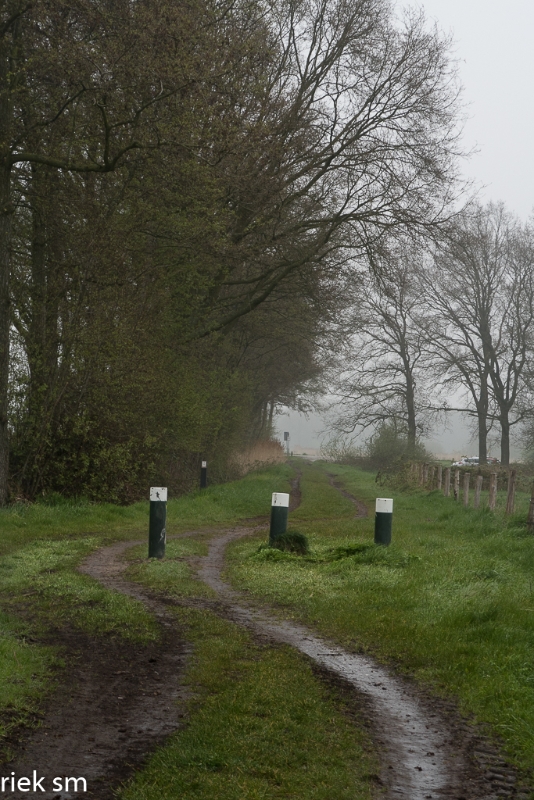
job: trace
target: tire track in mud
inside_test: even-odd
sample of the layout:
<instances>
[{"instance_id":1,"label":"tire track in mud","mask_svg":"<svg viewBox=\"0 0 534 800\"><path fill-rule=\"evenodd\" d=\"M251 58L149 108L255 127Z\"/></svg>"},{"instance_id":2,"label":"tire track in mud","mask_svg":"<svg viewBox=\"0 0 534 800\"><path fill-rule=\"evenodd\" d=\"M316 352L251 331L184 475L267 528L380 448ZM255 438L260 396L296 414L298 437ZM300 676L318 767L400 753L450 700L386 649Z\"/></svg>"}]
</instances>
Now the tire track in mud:
<instances>
[{"instance_id":1,"label":"tire track in mud","mask_svg":"<svg viewBox=\"0 0 534 800\"><path fill-rule=\"evenodd\" d=\"M461 719L451 720L447 702L429 700L407 680L400 678L368 656L346 652L337 644L317 636L303 625L274 619L268 609L256 610L243 605L243 596L223 581L224 551L230 542L249 534L250 530L237 529L218 536L211 541L208 556L204 558L198 572L199 578L215 590L227 609L227 615L231 620L252 630L263 637L294 647L330 673L340 678L367 701L369 726L382 760L381 781L390 800L445 800L495 800L499 797L527 797L531 795L516 791L516 773L499 755L497 751ZM470 754L477 745L480 752L493 753L492 767L481 768Z\"/></svg>"},{"instance_id":2,"label":"tire track in mud","mask_svg":"<svg viewBox=\"0 0 534 800\"><path fill-rule=\"evenodd\" d=\"M231 541L265 529L265 525L257 527L196 531L169 537L173 539L201 533L212 535L207 557L192 559L200 578L217 592L217 600L163 598L122 577L128 565L123 561L124 551L145 541L123 542L96 550L79 568L108 588L139 600L154 614L162 629L162 641L147 646L129 645L122 640L96 642L80 634L72 635L70 667L61 678L64 682L48 703L41 728L29 735L24 751L8 768L20 775L31 774L31 770L45 763L47 775L83 775L89 781L87 794L52 793L24 794L9 793L14 798L42 797L46 800L69 800L82 797L109 800L115 796L115 789L139 767L152 749L183 724L183 701L188 697L180 683L189 649L180 636L168 605L194 605L210 609L259 635L263 641L288 644L308 656L316 666L317 677L342 686L345 693L357 699L361 723L367 725L382 760L381 782L389 800L494 800L505 797L521 800L531 797L527 788L518 786L516 773L499 754L499 750L456 712L453 703L427 696L409 681L394 674L368 656L348 652L300 624L279 620L270 608L248 608L245 596L231 588L223 579L225 549ZM292 481L292 509L300 503L300 474Z\"/></svg>"},{"instance_id":3,"label":"tire track in mud","mask_svg":"<svg viewBox=\"0 0 534 800\"><path fill-rule=\"evenodd\" d=\"M175 619L161 602L151 596L138 585L125 580L122 575L127 566L121 559L125 550L142 542L130 540L94 551L79 570L98 580L108 589L126 594L142 602L155 615L160 627L160 640L146 644L130 642L120 637L92 637L77 630L54 630L45 643L56 646L67 662L64 670L55 677L61 683L44 704L40 728L26 733L21 742L13 743L19 752L16 758L2 768L2 775L32 776L33 770L46 777L42 784L46 791L8 793L11 798L41 798L45 800L70 800L79 799L114 800L118 787L140 768L150 752L184 724L185 705L188 695L182 681L190 648L177 628ZM64 791L64 777L83 777L87 782L87 792L71 791L76 784L71 783L68 791ZM52 791L55 776L62 777L63 791Z\"/></svg>"},{"instance_id":4,"label":"tire track in mud","mask_svg":"<svg viewBox=\"0 0 534 800\"><path fill-rule=\"evenodd\" d=\"M356 507L356 511L355 518L366 518L368 515L368 509L365 503L364 503L346 490L333 473L326 473L329 479L330 484Z\"/></svg>"}]
</instances>

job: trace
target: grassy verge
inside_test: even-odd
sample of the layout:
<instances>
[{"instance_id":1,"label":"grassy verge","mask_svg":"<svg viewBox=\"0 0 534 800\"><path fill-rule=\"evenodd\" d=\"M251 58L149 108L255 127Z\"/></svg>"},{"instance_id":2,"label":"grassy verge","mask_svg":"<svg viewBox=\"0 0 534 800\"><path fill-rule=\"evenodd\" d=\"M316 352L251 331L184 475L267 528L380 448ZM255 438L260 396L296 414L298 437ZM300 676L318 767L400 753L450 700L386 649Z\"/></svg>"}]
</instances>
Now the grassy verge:
<instances>
[{"instance_id":1,"label":"grassy verge","mask_svg":"<svg viewBox=\"0 0 534 800\"><path fill-rule=\"evenodd\" d=\"M502 513L468 510L437 492L402 494L375 487L373 476L351 468L317 464L303 468L303 504L290 523L308 536L312 553L303 557L258 549L258 540L238 541L231 546L229 573L235 585L285 608L286 613L303 619L350 648L362 646L384 660L395 663L441 693L458 697L462 708L486 723L503 739L512 758L523 768L534 770L534 537L527 535L525 523L527 497L518 496L518 514L506 519ZM374 498L378 495L395 497L393 543L388 549L373 546ZM334 472L348 490L370 504L371 512L367 519L346 518L346 499L336 492L317 472ZM312 520L311 508L318 519Z\"/></svg>"},{"instance_id":2,"label":"grassy verge","mask_svg":"<svg viewBox=\"0 0 534 800\"><path fill-rule=\"evenodd\" d=\"M181 610L177 613L195 644L195 659L187 676L195 697L191 704L189 724L153 756L147 766L120 795L122 800L237 800L253 800L297 797L315 800L366 800L373 796L377 765L370 755L366 738L353 724L339 700L314 677L308 662L286 647L271 648L255 644L247 633L205 611Z\"/></svg>"},{"instance_id":3,"label":"grassy verge","mask_svg":"<svg viewBox=\"0 0 534 800\"><path fill-rule=\"evenodd\" d=\"M149 500L128 506L70 501L55 497L53 505L42 503L29 504L21 503L0 510L0 557L19 548L25 544L39 540L50 540L76 538L85 535L99 536L110 542L135 536L147 537ZM196 491L177 499L170 499L167 505L167 532L172 533L204 527L231 524L245 518L269 514L271 491L288 491L288 482L293 474L291 467L281 464L261 472L251 473L241 480Z\"/></svg>"},{"instance_id":4,"label":"grassy verge","mask_svg":"<svg viewBox=\"0 0 534 800\"><path fill-rule=\"evenodd\" d=\"M147 539L148 501L127 507L66 501L56 496L49 503L19 504L0 510L0 633L0 750L17 727L33 718L44 696L53 687L53 676L60 663L54 650L40 643L51 628L74 627L95 635L105 634L125 637L142 642L157 635L153 620L141 604L132 599L106 590L95 581L77 572L77 564L98 546L114 541L134 538ZM167 531L172 534L190 528L232 524L241 518L269 514L270 492L287 490L291 469L285 464L259 473L252 473L242 481L209 488L169 502ZM187 586L184 580L187 567L180 554L171 572L183 591L195 594L199 587ZM161 573L145 563L147 571L161 584ZM146 544L138 550L140 559L146 555ZM174 544L169 544L169 556L172 561Z\"/></svg>"}]
</instances>

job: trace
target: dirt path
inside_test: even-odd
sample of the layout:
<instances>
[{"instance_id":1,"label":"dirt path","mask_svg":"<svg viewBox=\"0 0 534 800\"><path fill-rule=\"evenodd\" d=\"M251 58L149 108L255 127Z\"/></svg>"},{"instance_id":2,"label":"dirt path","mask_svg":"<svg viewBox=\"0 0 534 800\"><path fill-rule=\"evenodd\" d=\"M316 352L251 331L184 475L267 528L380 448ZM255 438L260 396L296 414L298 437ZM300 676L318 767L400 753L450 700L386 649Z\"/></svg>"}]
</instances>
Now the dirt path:
<instances>
[{"instance_id":1,"label":"dirt path","mask_svg":"<svg viewBox=\"0 0 534 800\"><path fill-rule=\"evenodd\" d=\"M41 785L46 791L9 792L9 798L75 799L113 800L116 788L141 766L147 755L171 733L183 725L185 692L181 682L189 649L176 627L175 621L162 604L156 601L135 584L125 581L121 576L126 566L121 557L126 549L140 542L122 543L98 550L87 559L81 569L104 584L107 588L127 594L145 603L158 619L161 627L160 641L144 645L129 643L120 637L95 638L74 630L59 630L52 633L50 641L66 655L67 666L60 676L61 684L45 704L42 726L29 734L19 747L20 755L13 763L3 766L1 775L32 776L34 768L45 779ZM64 777L86 778L88 792L82 792L83 784L70 782L66 792ZM61 777L62 791L52 791L54 777Z\"/></svg>"},{"instance_id":2,"label":"dirt path","mask_svg":"<svg viewBox=\"0 0 534 800\"><path fill-rule=\"evenodd\" d=\"M337 480L336 476L330 473L327 473L331 485L335 488L356 507L356 512L355 517L360 518L364 518L368 516L368 509L365 503L364 503L347 491L344 488L339 480Z\"/></svg>"},{"instance_id":3,"label":"dirt path","mask_svg":"<svg viewBox=\"0 0 534 800\"><path fill-rule=\"evenodd\" d=\"M140 542L131 540L95 551L80 569L113 591L122 592L142 602L153 612L162 628L162 641L149 646L132 646L115 639L96 641L77 633L61 634L72 655L62 685L48 703L42 727L30 735L19 758L3 774L31 775L32 770L44 764L50 782L53 776L84 776L89 784L87 793L63 792L8 794L15 798L88 798L111 800L118 785L141 765L148 752L182 724L181 698L186 698L180 682L188 652L168 606L181 601L159 598L124 578L124 551ZM230 542L260 529L249 527L222 532L213 530L207 557L195 559L199 577L217 592L218 601L195 601L270 640L285 643L301 651L316 664L318 677L341 682L346 692L357 699L362 721L368 725L382 761L381 781L389 800L488 800L530 797L526 789L518 787L515 773L491 743L457 714L452 704L429 697L409 681L399 677L367 656L348 652L302 625L279 620L270 608L254 609L248 607L245 596L232 589L223 579L225 549ZM299 504L299 477L292 486L293 508ZM351 497L362 514L361 502Z\"/></svg>"},{"instance_id":4,"label":"dirt path","mask_svg":"<svg viewBox=\"0 0 534 800\"><path fill-rule=\"evenodd\" d=\"M369 657L347 652L334 643L319 637L306 627L287 621L275 620L268 610L253 610L244 605L242 596L225 583L221 575L224 565L224 550L231 541L248 534L249 530L234 530L214 538L210 544L208 556L202 560L198 576L215 590L227 607L228 614L236 623L244 625L269 638L295 647L324 668L347 682L367 699L370 726L382 758L382 782L390 799L423 800L430 798L454 800L492 800L501 797L530 797L529 792L517 789L515 772L484 737L456 714L450 704L426 697L410 682L398 677Z\"/></svg>"}]
</instances>

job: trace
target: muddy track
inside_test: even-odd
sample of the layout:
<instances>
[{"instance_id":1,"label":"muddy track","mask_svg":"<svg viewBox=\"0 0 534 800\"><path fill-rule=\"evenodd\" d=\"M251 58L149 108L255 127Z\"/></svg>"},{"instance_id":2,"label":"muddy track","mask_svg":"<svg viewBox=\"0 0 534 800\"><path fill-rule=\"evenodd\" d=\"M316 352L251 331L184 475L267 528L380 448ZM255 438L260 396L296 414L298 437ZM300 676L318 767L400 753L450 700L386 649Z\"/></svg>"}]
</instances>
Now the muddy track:
<instances>
[{"instance_id":1,"label":"muddy track","mask_svg":"<svg viewBox=\"0 0 534 800\"><path fill-rule=\"evenodd\" d=\"M344 488L339 480L337 480L336 476L330 473L325 473L328 475L330 484L342 494L342 496L349 500L356 508L355 518L364 518L368 516L368 509L365 503L364 503L347 491Z\"/></svg>"},{"instance_id":2,"label":"muddy track","mask_svg":"<svg viewBox=\"0 0 534 800\"><path fill-rule=\"evenodd\" d=\"M357 692L367 711L366 719L381 756L382 768L380 777L388 798L411 800L443 799L452 800L496 800L501 797L529 798L530 794L526 787L518 787L516 772L499 754L498 749L455 711L453 704L430 697L420 690L410 681L397 676L368 656L345 651L336 644L317 636L309 628L287 621L279 621L266 609L259 611L243 605L243 597L223 581L224 553L227 545L235 539L247 535L251 531L238 529L213 538L210 544L208 556L202 560L198 576L216 591L226 607L228 617L263 636L296 648L309 657L326 672Z\"/></svg>"},{"instance_id":3,"label":"muddy track","mask_svg":"<svg viewBox=\"0 0 534 800\"><path fill-rule=\"evenodd\" d=\"M300 483L302 475L302 472L299 468L295 467L295 476L290 482L290 493L289 512L296 510L300 506L302 494L301 493Z\"/></svg>"},{"instance_id":4,"label":"muddy track","mask_svg":"<svg viewBox=\"0 0 534 800\"><path fill-rule=\"evenodd\" d=\"M125 593L143 602L155 614L161 629L160 640L147 644L132 643L120 637L91 637L79 631L60 629L52 632L46 643L55 645L66 660L66 668L57 676L62 683L48 699L42 713L42 724L17 743L18 756L12 763L2 766L1 775L31 776L35 768L45 779L41 785L47 791L9 792L9 798L78 799L113 800L116 789L142 765L148 754L170 734L184 724L185 701L188 695L181 682L190 649L164 604L151 597L137 585L121 579L125 566L121 558L125 549L140 543L136 541L118 544L98 550L83 564L82 570L113 590ZM87 782L87 792L76 793L72 782L68 791L52 791L55 776L62 777L84 777Z\"/></svg>"},{"instance_id":5,"label":"muddy track","mask_svg":"<svg viewBox=\"0 0 534 800\"><path fill-rule=\"evenodd\" d=\"M68 668L61 676L63 684L49 700L41 728L29 735L19 758L2 770L2 774L31 775L32 770L46 764L46 776L84 776L88 781L88 793L9 793L14 798L88 798L111 800L118 785L140 767L149 752L182 724L185 693L180 682L188 652L168 606L193 605L207 608L249 629L263 641L288 644L311 658L317 678L333 684L352 702L355 720L367 726L382 760L380 783L388 800L496 800L500 798L529 798L529 790L519 786L513 769L479 730L460 716L452 703L428 696L410 681L396 675L366 655L346 651L302 625L282 620L269 608L250 608L244 595L232 589L223 579L225 549L232 540L257 532L261 528L252 526L224 531L201 531L211 537L208 556L193 560L199 577L217 592L217 600L192 599L180 601L157 596L124 578L124 551L139 541L124 542L96 550L80 569L113 591L124 593L146 604L161 625L161 641L147 646L129 645L120 639L95 640L78 633L57 632L57 640L70 651ZM299 474L292 485L293 508L300 502ZM179 536L198 535L198 530Z\"/></svg>"}]
</instances>

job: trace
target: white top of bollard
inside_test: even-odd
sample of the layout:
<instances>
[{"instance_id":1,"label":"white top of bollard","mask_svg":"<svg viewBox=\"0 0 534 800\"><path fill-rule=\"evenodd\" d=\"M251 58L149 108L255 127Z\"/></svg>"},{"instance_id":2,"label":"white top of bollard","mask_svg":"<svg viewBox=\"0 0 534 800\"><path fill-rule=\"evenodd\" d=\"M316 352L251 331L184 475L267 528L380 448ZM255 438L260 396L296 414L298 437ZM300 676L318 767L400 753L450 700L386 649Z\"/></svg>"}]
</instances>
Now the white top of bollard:
<instances>
[{"instance_id":1,"label":"white top of bollard","mask_svg":"<svg viewBox=\"0 0 534 800\"><path fill-rule=\"evenodd\" d=\"M150 501L160 501L167 502L167 487L150 487Z\"/></svg>"},{"instance_id":2,"label":"white top of bollard","mask_svg":"<svg viewBox=\"0 0 534 800\"><path fill-rule=\"evenodd\" d=\"M204 461L203 460L201 464L202 468L206 468L207 467L207 463L208 462Z\"/></svg>"},{"instance_id":3,"label":"white top of bollard","mask_svg":"<svg viewBox=\"0 0 534 800\"><path fill-rule=\"evenodd\" d=\"M283 507L289 507L289 498L291 496L287 493L272 493L272 506Z\"/></svg>"},{"instance_id":4,"label":"white top of bollard","mask_svg":"<svg viewBox=\"0 0 534 800\"><path fill-rule=\"evenodd\" d=\"M376 513L393 513L393 499L381 498L376 498Z\"/></svg>"}]
</instances>

